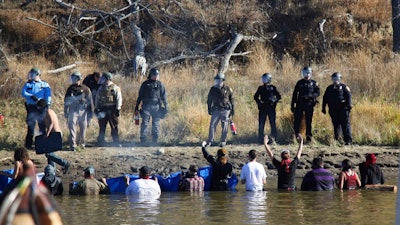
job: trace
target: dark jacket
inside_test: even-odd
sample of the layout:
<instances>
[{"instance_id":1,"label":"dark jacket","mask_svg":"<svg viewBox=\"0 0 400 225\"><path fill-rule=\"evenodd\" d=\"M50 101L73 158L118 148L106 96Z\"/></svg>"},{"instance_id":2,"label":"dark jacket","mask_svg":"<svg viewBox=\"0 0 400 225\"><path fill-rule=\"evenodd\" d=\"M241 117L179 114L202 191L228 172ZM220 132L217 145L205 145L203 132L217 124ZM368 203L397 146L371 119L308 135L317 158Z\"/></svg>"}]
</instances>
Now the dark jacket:
<instances>
[{"instance_id":1,"label":"dark jacket","mask_svg":"<svg viewBox=\"0 0 400 225\"><path fill-rule=\"evenodd\" d=\"M161 106L163 104L166 109L168 109L167 94L165 88L165 87L160 81L156 80L149 79L145 81L144 81L140 87L135 109L138 110L139 105L142 101L144 106L145 105L157 105Z\"/></svg>"},{"instance_id":2,"label":"dark jacket","mask_svg":"<svg viewBox=\"0 0 400 225\"><path fill-rule=\"evenodd\" d=\"M277 103L281 98L281 96L276 87L273 85L264 84L264 85L259 86L254 96L254 100L256 101L258 105L258 109L261 110L272 107L275 108Z\"/></svg>"},{"instance_id":3,"label":"dark jacket","mask_svg":"<svg viewBox=\"0 0 400 225\"><path fill-rule=\"evenodd\" d=\"M212 86L209 92L207 99L208 111L211 111L215 109L225 109L234 111L234 102L233 93L232 89L228 86L224 85L220 88L214 85L215 86Z\"/></svg>"},{"instance_id":4,"label":"dark jacket","mask_svg":"<svg viewBox=\"0 0 400 225\"><path fill-rule=\"evenodd\" d=\"M295 88L293 92L291 104L291 108L296 108L300 106L309 106L314 107L317 102L317 97L320 96L320 89L317 82L314 80L309 80L301 79L296 83Z\"/></svg>"},{"instance_id":5,"label":"dark jacket","mask_svg":"<svg viewBox=\"0 0 400 225\"><path fill-rule=\"evenodd\" d=\"M228 179L231 178L233 169L232 165L229 162L225 164L223 164L217 160L215 160L213 156L209 154L207 150L203 146L202 151L203 155L206 160L211 164L212 168L212 173L211 190L227 190L228 188Z\"/></svg>"},{"instance_id":6,"label":"dark jacket","mask_svg":"<svg viewBox=\"0 0 400 225\"><path fill-rule=\"evenodd\" d=\"M330 110L351 109L352 104L351 93L349 88L344 84L340 83L339 85L335 85L333 84L329 85L325 91L323 98L322 109L325 109L326 105L328 105Z\"/></svg>"}]
</instances>

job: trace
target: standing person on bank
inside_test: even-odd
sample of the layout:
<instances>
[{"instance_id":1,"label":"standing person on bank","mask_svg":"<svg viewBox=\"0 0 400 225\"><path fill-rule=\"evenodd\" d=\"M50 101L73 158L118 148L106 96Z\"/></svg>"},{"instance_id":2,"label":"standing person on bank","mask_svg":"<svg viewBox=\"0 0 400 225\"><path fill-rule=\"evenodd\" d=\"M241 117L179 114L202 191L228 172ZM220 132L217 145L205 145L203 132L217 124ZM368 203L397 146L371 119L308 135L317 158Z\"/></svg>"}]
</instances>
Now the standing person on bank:
<instances>
[{"instance_id":1,"label":"standing person on bank","mask_svg":"<svg viewBox=\"0 0 400 225\"><path fill-rule=\"evenodd\" d=\"M211 155L209 153L206 148L207 148L207 142L203 141L202 144L202 153L204 158L210 163L212 167L212 171L211 184L210 190L215 191L224 191L228 190L228 182L229 178L231 178L233 174L233 168L232 164L228 162L228 151L224 148L219 149L217 152L217 159L216 159Z\"/></svg>"},{"instance_id":2,"label":"standing person on bank","mask_svg":"<svg viewBox=\"0 0 400 225\"><path fill-rule=\"evenodd\" d=\"M45 134L45 125L43 119L43 113L38 111L37 105L38 101L42 99L46 100L46 108L51 104L51 89L48 83L40 79L41 73L39 69L34 67L29 71L28 76L28 80L25 84L22 90L22 95L25 99L25 105L27 112L26 122L28 126L27 130L27 134L25 140L25 147L28 149L33 149L32 145L33 141L36 121L38 123L39 129L41 133Z\"/></svg>"},{"instance_id":3,"label":"standing person on bank","mask_svg":"<svg viewBox=\"0 0 400 225\"><path fill-rule=\"evenodd\" d=\"M275 86L271 84L272 77L270 73L266 73L261 76L261 80L263 85L259 86L254 96L254 100L255 100L258 106L259 111L258 120L259 124L258 129L258 140L261 145L264 141L264 129L267 116L269 120L271 128L271 132L270 136L273 143L277 138L276 119L276 106L278 102L281 98L280 94Z\"/></svg>"},{"instance_id":4,"label":"standing person on bank","mask_svg":"<svg viewBox=\"0 0 400 225\"><path fill-rule=\"evenodd\" d=\"M233 90L228 86L224 84L225 79L225 75L219 72L214 78L215 84L211 88L208 94L207 101L208 110L208 114L211 115L207 145L211 146L214 139L216 128L220 120L221 122L222 131L221 134L220 147L224 147L226 145L228 132L229 122L229 117L234 115L234 105Z\"/></svg>"},{"instance_id":5,"label":"standing person on bank","mask_svg":"<svg viewBox=\"0 0 400 225\"><path fill-rule=\"evenodd\" d=\"M77 138L83 148L85 147L85 140L87 125L87 118L89 114L93 114L94 109L94 105L91 92L89 88L85 85L81 84L82 76L80 72L73 72L70 77L72 83L68 88L65 95L64 102L64 115L67 120L70 134L68 138L71 150L75 151L77 144ZM79 132L77 137L77 126L79 126Z\"/></svg>"},{"instance_id":6,"label":"standing person on bank","mask_svg":"<svg viewBox=\"0 0 400 225\"><path fill-rule=\"evenodd\" d=\"M255 150L250 150L249 153L249 162L243 166L240 177L241 181L241 183L246 185L246 191L263 191L263 187L266 183L266 177L267 177L264 166L260 163L256 162L257 155L257 151Z\"/></svg>"},{"instance_id":7,"label":"standing person on bank","mask_svg":"<svg viewBox=\"0 0 400 225\"><path fill-rule=\"evenodd\" d=\"M291 110L294 114L294 133L296 134L300 133L300 127L302 119L304 114L306 122L306 141L311 143L312 139L312 120L314 109L315 104L316 105L317 101L317 97L320 96L320 89L317 82L311 79L312 71L311 67L304 67L301 72L303 79L299 80L296 84L293 92L291 104Z\"/></svg>"},{"instance_id":8,"label":"standing person on bank","mask_svg":"<svg viewBox=\"0 0 400 225\"><path fill-rule=\"evenodd\" d=\"M62 131L58 120L57 115L53 110L47 107L47 103L44 99L40 99L38 103L38 108L41 113L43 113L43 118L45 125L45 134L46 138L50 137L51 133L56 132L62 133ZM46 153L45 155L48 161L48 164L53 166L54 168L56 163L60 165L63 166L65 175L68 171L70 166L70 163L64 159L63 159L55 154L54 152L49 152L51 153Z\"/></svg>"},{"instance_id":9,"label":"standing person on bank","mask_svg":"<svg viewBox=\"0 0 400 225\"><path fill-rule=\"evenodd\" d=\"M82 82L82 84L86 85L90 90L91 91L93 102L96 98L96 96L99 86L100 86L98 83L101 77L101 73L97 72L93 72L93 73L86 76ZM89 112L88 111L87 120L87 126L89 126L90 121L93 117L93 113Z\"/></svg>"},{"instance_id":10,"label":"standing person on bank","mask_svg":"<svg viewBox=\"0 0 400 225\"><path fill-rule=\"evenodd\" d=\"M323 163L323 159L319 157L313 159L312 166L312 170L308 172L307 173L303 178L301 186L301 190L304 191L313 191L332 190L334 189L335 181L335 179L330 171L326 169L324 169Z\"/></svg>"},{"instance_id":11,"label":"standing person on bank","mask_svg":"<svg viewBox=\"0 0 400 225\"><path fill-rule=\"evenodd\" d=\"M293 160L290 159L290 151L285 149L281 151L281 161L277 160L274 156L271 150L268 145L269 139L267 135L265 136L264 141L264 145L267 152L273 164L278 170L278 190L292 191L296 190L295 181L295 175L297 167L299 163L299 159L300 159L303 147L303 140L302 136L298 133L297 138L299 145L297 153Z\"/></svg>"},{"instance_id":12,"label":"standing person on bank","mask_svg":"<svg viewBox=\"0 0 400 225\"><path fill-rule=\"evenodd\" d=\"M168 108L167 95L165 87L159 79L159 70L155 68L150 69L148 79L141 84L135 108L134 109L135 113L139 112L142 118L140 133L140 140L141 144L147 144L147 137L149 132L150 120L152 118L152 129L151 127L152 143L157 145L160 134L160 119L164 119L168 112ZM142 102L141 109L139 109L139 106Z\"/></svg>"},{"instance_id":13,"label":"standing person on bank","mask_svg":"<svg viewBox=\"0 0 400 225\"><path fill-rule=\"evenodd\" d=\"M331 118L334 129L334 134L335 140L339 140L340 134L342 131L345 145L350 145L352 142L352 138L350 122L350 112L352 108L352 100L351 93L349 87L342 83L341 82L342 75L338 72L334 72L331 77L333 84L329 85L326 89L323 97L322 112L324 114L326 114L326 105L330 106L329 107L329 114Z\"/></svg>"},{"instance_id":14,"label":"standing person on bank","mask_svg":"<svg viewBox=\"0 0 400 225\"><path fill-rule=\"evenodd\" d=\"M107 123L109 123L111 128L111 134L114 144L118 146L119 144L119 132L118 128L120 111L122 106L122 96L121 92L120 87L112 82L112 74L108 72L103 72L100 80L99 81L100 86L96 95L95 104L95 110L99 125L99 134L97 138L98 146L104 146L105 140L105 134Z\"/></svg>"}]
</instances>

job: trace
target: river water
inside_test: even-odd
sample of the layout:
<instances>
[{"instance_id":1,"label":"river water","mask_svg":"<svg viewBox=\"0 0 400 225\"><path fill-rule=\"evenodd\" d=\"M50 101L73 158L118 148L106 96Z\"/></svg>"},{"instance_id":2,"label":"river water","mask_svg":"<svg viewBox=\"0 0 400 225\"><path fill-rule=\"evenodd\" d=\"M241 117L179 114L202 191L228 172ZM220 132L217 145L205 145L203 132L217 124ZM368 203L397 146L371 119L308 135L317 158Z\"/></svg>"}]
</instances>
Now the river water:
<instances>
[{"instance_id":1,"label":"river water","mask_svg":"<svg viewBox=\"0 0 400 225\"><path fill-rule=\"evenodd\" d=\"M388 191L370 191L366 190L342 191L306 192L301 191L291 192L277 192L276 187L276 180L268 179L267 191L255 193L245 191L243 185L238 184L238 190L234 192L207 192L201 193L163 192L159 200L148 202L142 202L124 195L92 196L56 196L55 198L63 212L62 216L65 224L75 225L79 224L94 225L161 224L227 224L231 225L238 224L303 224L360 224L364 225L371 224L395 224L396 193Z\"/></svg>"}]
</instances>

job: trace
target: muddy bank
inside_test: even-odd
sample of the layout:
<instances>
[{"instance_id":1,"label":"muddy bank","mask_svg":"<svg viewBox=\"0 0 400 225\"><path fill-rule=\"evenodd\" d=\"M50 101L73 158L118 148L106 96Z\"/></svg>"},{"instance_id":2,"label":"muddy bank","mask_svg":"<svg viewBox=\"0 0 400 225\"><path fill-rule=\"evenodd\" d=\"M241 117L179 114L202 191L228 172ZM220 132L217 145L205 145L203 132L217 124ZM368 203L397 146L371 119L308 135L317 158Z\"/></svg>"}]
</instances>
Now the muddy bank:
<instances>
[{"instance_id":1,"label":"muddy bank","mask_svg":"<svg viewBox=\"0 0 400 225\"><path fill-rule=\"evenodd\" d=\"M141 166L146 165L150 167L154 172L163 176L182 170L187 170L190 164L197 164L199 167L208 165L207 161L203 158L200 146L186 146L150 147L125 146L121 147L86 147L75 152L65 151L59 151L56 154L66 159L72 164L68 174L63 175L61 171L58 173L62 178L65 184L82 179L83 169L89 165L93 165L96 169L96 177L116 177L128 173L135 174ZM313 157L322 156L325 163L325 167L329 168L336 177L340 170L340 164L343 159L348 158L356 165L365 160L366 153L375 153L377 156L377 163L382 167L385 177L389 178L395 178L398 173L398 168L400 151L399 147L355 146L334 147L330 146L311 146L305 145L296 176L301 177L310 170ZM248 150L255 149L260 153L257 161L265 166L268 176L276 176L276 171L271 164L271 160L267 156L265 149L262 145L226 145L229 152L229 160L232 164L234 168L234 172L239 175L242 167L247 161ZM13 168L12 160L13 152L12 151L0 151L0 170ZM30 155L37 167L40 173L48 163L44 155L37 155L34 151L30 151ZM282 149L289 149L293 158L297 150L297 145L274 145L270 147L277 156ZM209 152L215 155L218 147L210 147ZM59 166L57 168L61 170Z\"/></svg>"}]
</instances>

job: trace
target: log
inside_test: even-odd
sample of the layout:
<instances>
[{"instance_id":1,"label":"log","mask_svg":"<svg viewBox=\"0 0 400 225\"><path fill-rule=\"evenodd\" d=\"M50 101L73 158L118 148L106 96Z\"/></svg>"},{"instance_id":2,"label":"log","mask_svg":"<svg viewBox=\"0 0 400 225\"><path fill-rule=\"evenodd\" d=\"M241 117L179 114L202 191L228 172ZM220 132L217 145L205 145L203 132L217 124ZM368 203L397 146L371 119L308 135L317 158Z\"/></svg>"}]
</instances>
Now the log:
<instances>
[{"instance_id":1,"label":"log","mask_svg":"<svg viewBox=\"0 0 400 225\"><path fill-rule=\"evenodd\" d=\"M366 186L365 184L365 189L368 190L386 191L390 191L397 192L397 187L396 185L392 185L376 184L367 184Z\"/></svg>"}]
</instances>

